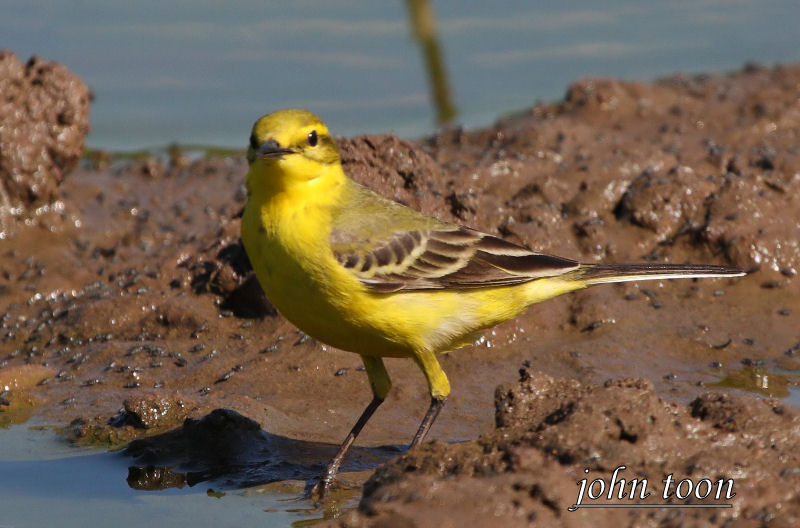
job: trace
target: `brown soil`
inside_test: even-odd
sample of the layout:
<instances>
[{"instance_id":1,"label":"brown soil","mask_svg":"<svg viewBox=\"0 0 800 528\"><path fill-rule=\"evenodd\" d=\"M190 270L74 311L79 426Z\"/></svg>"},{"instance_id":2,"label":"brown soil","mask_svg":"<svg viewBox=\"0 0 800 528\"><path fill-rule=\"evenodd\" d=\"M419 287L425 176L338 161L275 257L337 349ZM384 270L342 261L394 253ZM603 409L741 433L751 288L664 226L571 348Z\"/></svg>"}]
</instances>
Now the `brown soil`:
<instances>
[{"instance_id":1,"label":"brown soil","mask_svg":"<svg viewBox=\"0 0 800 528\"><path fill-rule=\"evenodd\" d=\"M58 186L68 172L74 169L82 155L85 137L89 130L90 92L82 80L58 63L47 62L34 57L24 64L11 52L0 49L0 236L0 240L9 235L8 231L23 219L27 219L29 224L34 223L37 215L49 212L50 208L60 209Z\"/></svg>"},{"instance_id":2,"label":"brown soil","mask_svg":"<svg viewBox=\"0 0 800 528\"><path fill-rule=\"evenodd\" d=\"M589 386L523 370L519 382L497 388L497 430L476 440L458 444L431 443L399 457L380 467L366 484L360 508L340 521L340 526L520 526L534 523L541 526L719 526L736 519L755 526L771 521L780 526L795 526L800 521L797 492L799 485L800 413L774 400L762 400L736 395L706 393L685 406L659 399L648 381L627 379ZM626 483L623 495L591 501L584 492L581 500L576 482L600 478L608 482L618 467L616 482L648 479L642 488L651 494L643 498ZM680 509L566 509L576 504L731 504L732 508L684 510ZM713 494L704 500L679 501L677 494L688 494L688 484L676 484L690 478L697 484L706 478L722 489L719 501ZM666 499L663 494L667 476L672 476ZM708 494L708 484L700 484L700 497Z\"/></svg>"},{"instance_id":3,"label":"brown soil","mask_svg":"<svg viewBox=\"0 0 800 528\"><path fill-rule=\"evenodd\" d=\"M790 526L799 515L795 409L762 396L786 398L797 384L800 348L800 150L799 65L749 69L728 76L674 77L652 84L590 79L573 84L562 104L542 105L477 132L451 131L413 144L387 135L339 140L345 166L355 178L383 194L422 210L547 252L587 261L661 261L734 264L753 271L743 279L657 282L598 287L532 307L525 315L489 331L477 344L440 358L454 390L430 437L440 440L387 464L369 481L359 510L346 519L353 525L492 525L493 515L511 525L537 519L552 524L721 525L731 519ZM211 431L223 424L260 425L270 436L247 462L251 470L276 437L283 449L313 453L283 478L307 478L324 464L331 448L308 451L309 442L339 443L371 396L358 357L309 339L276 313L253 280L238 237L246 165L241 156L191 159L175 151L171 157L80 167L59 185L64 208L24 225L0 245L0 424L35 419L60 425L77 441L116 443L171 430L185 419L213 418ZM580 478L606 476L619 464L657 484L666 475L737 479L731 510L565 510L576 500ZM410 439L428 402L424 380L411 361L388 360L395 389L359 438L360 445L403 445ZM225 478L232 487L269 478L247 470ZM152 462L159 445L132 453ZM209 413L218 407L234 410L247 418ZM386 458L385 449L356 455ZM598 383L623 377L651 380Z\"/></svg>"}]
</instances>

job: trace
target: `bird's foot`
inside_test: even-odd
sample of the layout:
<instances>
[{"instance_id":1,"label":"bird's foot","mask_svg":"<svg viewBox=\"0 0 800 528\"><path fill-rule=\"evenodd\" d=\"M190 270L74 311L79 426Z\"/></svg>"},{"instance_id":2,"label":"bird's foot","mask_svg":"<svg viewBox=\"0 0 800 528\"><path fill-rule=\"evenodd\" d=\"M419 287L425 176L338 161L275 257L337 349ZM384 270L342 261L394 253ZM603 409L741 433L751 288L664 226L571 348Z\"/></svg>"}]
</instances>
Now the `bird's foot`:
<instances>
[{"instance_id":1,"label":"bird's foot","mask_svg":"<svg viewBox=\"0 0 800 528\"><path fill-rule=\"evenodd\" d=\"M318 480L314 484L308 494L309 499L316 503L325 503L328 496L333 478L326 473Z\"/></svg>"}]
</instances>

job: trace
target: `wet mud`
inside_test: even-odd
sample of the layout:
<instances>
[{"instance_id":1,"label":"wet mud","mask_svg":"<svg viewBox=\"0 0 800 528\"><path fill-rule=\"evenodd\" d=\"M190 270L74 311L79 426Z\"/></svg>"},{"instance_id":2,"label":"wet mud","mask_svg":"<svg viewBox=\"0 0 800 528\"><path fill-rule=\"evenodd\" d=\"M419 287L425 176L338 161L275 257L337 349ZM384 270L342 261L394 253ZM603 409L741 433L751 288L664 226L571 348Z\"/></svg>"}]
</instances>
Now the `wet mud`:
<instances>
[{"instance_id":1,"label":"wet mud","mask_svg":"<svg viewBox=\"0 0 800 528\"><path fill-rule=\"evenodd\" d=\"M60 64L33 57L24 64L10 51L0 49L0 156L0 229L4 239L17 223L26 222L31 223L36 215L61 206L58 185L77 164L83 152L85 137L89 130L89 110L91 95L83 81Z\"/></svg>"},{"instance_id":2,"label":"wet mud","mask_svg":"<svg viewBox=\"0 0 800 528\"><path fill-rule=\"evenodd\" d=\"M798 515L795 396L800 370L800 149L799 65L750 67L729 75L675 76L649 84L597 79L575 82L561 103L539 105L478 131L451 130L412 143L389 135L338 139L344 165L353 177L384 195L447 220L458 221L538 250L585 261L661 261L730 264L751 271L741 279L647 282L597 287L536 305L520 317L489 331L473 345L440 357L454 390L430 435L435 441L386 464L367 482L359 509L338 522L359 527L387 522L447 526L496 515L514 525L537 519L555 525L722 525L732 519L791 526ZM206 476L236 488L274 479L308 479L321 468L340 442L371 397L359 358L310 339L281 317L258 289L238 237L246 164L241 154L211 156L177 149L132 160L94 155L58 181L58 207L39 211L34 220L17 218L0 245L0 426L35 419L60 426L74 442L130 447L134 483L151 488ZM728 510L568 510L587 468L594 479L620 465L656 483L666 475L735 479L737 495ZM394 390L361 435L350 470L380 463L410 440L429 401L424 380L413 362L389 359ZM248 432L226 436L242 458L175 457L188 428L198 434L208 424L234 424ZM280 460L295 450L312 454L281 469ZM181 474L163 476L158 468L169 466ZM277 464L257 469L260 456Z\"/></svg>"},{"instance_id":3,"label":"wet mud","mask_svg":"<svg viewBox=\"0 0 800 528\"><path fill-rule=\"evenodd\" d=\"M496 431L472 441L456 444L432 443L401 456L380 467L366 484L359 510L338 521L340 526L459 526L468 521L472 526L613 526L719 526L737 520L747 526L769 525L792 526L798 522L798 430L800 423L798 411L775 400L762 400L740 395L704 393L687 405L666 401L656 395L650 381L623 378L600 385L584 385L574 380L556 379L522 369L519 381L497 387ZM616 470L616 480L645 482L635 493L627 483L621 498L619 483L610 501L606 492L600 501L591 501L587 492L581 497L576 481L612 478ZM577 506L598 503L625 505L708 505L731 504L731 508L675 509L583 509ZM700 494L682 502L676 496L688 493L688 485L677 482L702 482ZM669 476L671 482L666 499L662 494Z\"/></svg>"}]
</instances>

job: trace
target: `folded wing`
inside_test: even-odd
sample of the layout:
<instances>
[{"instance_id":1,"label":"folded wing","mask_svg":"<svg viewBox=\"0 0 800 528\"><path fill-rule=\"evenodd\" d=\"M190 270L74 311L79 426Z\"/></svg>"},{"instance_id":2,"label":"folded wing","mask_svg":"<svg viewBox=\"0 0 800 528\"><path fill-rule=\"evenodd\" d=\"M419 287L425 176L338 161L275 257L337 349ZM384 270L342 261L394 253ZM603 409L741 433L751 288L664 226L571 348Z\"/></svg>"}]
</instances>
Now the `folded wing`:
<instances>
[{"instance_id":1,"label":"folded wing","mask_svg":"<svg viewBox=\"0 0 800 528\"><path fill-rule=\"evenodd\" d=\"M465 289L518 284L538 278L560 275L577 269L579 265L577 261L535 252L493 236L454 225L452 229L415 230L394 232L386 239L367 246L336 243L343 240L339 232L332 236L332 249L337 260L363 283L376 292L388 292L458 288Z\"/></svg>"}]
</instances>

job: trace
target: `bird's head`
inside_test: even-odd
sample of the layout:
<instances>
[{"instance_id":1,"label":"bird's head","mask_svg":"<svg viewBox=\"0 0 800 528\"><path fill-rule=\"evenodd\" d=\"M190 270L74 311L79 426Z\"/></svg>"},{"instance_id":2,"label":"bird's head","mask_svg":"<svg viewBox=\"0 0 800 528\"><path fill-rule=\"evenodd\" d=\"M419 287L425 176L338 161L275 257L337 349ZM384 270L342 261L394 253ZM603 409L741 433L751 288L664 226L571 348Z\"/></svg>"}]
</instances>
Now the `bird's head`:
<instances>
[{"instance_id":1,"label":"bird's head","mask_svg":"<svg viewBox=\"0 0 800 528\"><path fill-rule=\"evenodd\" d=\"M263 165L276 177L294 180L309 180L318 176L326 167L334 165L338 166L340 158L336 147L325 124L315 115L309 111L297 109L284 109L264 116L257 120L253 126L247 156L252 171L256 165Z\"/></svg>"}]
</instances>

